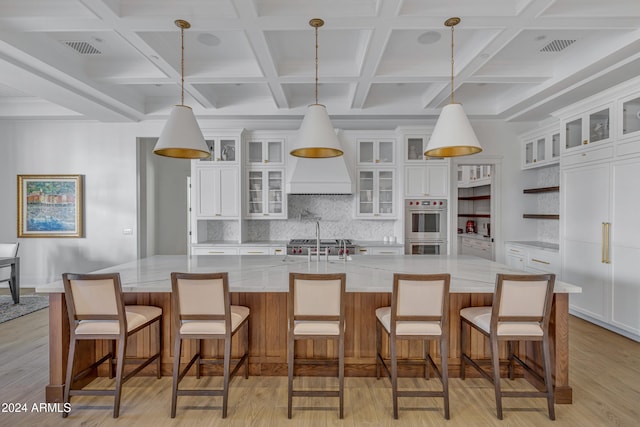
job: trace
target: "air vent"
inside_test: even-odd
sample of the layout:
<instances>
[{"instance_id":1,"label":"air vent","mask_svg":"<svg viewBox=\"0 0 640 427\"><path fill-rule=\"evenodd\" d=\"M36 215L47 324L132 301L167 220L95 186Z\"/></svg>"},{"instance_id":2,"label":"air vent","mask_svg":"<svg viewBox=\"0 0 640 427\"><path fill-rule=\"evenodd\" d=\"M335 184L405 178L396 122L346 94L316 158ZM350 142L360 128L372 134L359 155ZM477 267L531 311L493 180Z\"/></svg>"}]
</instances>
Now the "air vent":
<instances>
[{"instance_id":1,"label":"air vent","mask_svg":"<svg viewBox=\"0 0 640 427\"><path fill-rule=\"evenodd\" d=\"M553 40L540 50L540 52L559 52L563 50L573 44L576 40Z\"/></svg>"},{"instance_id":2,"label":"air vent","mask_svg":"<svg viewBox=\"0 0 640 427\"><path fill-rule=\"evenodd\" d=\"M63 43L73 49L77 52L82 55L91 55L102 54L102 52L89 43L85 41L63 41Z\"/></svg>"}]
</instances>

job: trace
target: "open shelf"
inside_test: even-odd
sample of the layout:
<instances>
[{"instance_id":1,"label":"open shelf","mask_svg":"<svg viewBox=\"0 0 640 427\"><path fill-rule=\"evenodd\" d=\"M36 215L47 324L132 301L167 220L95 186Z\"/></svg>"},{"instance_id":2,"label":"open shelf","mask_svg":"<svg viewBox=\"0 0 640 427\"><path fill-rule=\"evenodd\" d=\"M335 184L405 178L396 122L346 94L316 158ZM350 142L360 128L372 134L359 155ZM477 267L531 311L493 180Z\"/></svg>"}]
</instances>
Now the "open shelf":
<instances>
[{"instance_id":1,"label":"open shelf","mask_svg":"<svg viewBox=\"0 0 640 427\"><path fill-rule=\"evenodd\" d=\"M489 218L492 216L489 214L458 214L458 217L463 217L480 218Z\"/></svg>"},{"instance_id":2,"label":"open shelf","mask_svg":"<svg viewBox=\"0 0 640 427\"><path fill-rule=\"evenodd\" d=\"M559 215L557 214L523 214L523 218L538 219L550 219L555 220L559 219Z\"/></svg>"},{"instance_id":3,"label":"open shelf","mask_svg":"<svg viewBox=\"0 0 640 427\"><path fill-rule=\"evenodd\" d=\"M458 197L458 200L488 200L492 197L489 195L480 195L478 196L468 196Z\"/></svg>"},{"instance_id":4,"label":"open shelf","mask_svg":"<svg viewBox=\"0 0 640 427\"><path fill-rule=\"evenodd\" d=\"M555 192L559 191L560 187L558 186L553 186L551 187L547 187L533 188L525 189L524 188L523 193L528 194L538 193Z\"/></svg>"}]
</instances>

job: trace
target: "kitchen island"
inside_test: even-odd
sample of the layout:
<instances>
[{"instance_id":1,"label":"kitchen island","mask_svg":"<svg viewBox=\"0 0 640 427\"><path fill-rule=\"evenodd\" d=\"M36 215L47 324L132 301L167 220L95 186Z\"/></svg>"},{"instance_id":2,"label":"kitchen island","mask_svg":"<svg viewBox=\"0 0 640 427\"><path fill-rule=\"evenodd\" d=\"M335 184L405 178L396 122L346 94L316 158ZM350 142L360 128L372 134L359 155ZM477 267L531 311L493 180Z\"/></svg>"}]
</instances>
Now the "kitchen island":
<instances>
[{"instance_id":1,"label":"kitchen island","mask_svg":"<svg viewBox=\"0 0 640 427\"><path fill-rule=\"evenodd\" d=\"M154 305L163 308L164 318L162 336L162 375L171 375L173 360L173 345L170 272L174 271L187 272L228 271L233 304L245 305L251 308L250 329L250 375L286 375L287 333L286 297L289 272L322 273L344 272L347 276L345 359L347 376L375 376L375 308L389 305L393 273L451 273L449 370L452 377L459 376L460 357L459 338L460 325L459 312L463 307L491 305L496 273L523 273L499 263L471 256L409 256L405 255L355 256L347 261L336 259L309 262L307 257L259 256L176 256L151 257L103 269L97 272L120 272L126 303ZM69 326L62 282L58 281L38 288L37 292L49 293L50 305L50 382L46 389L46 402L61 402L69 339ZM572 393L568 376L568 294L582 291L579 287L558 281L555 286L554 303L550 327L554 383L557 403L572 403ZM296 352L306 358L331 356L337 351L332 344L318 341L296 345ZM95 356L106 353L108 346L105 342L88 343L80 348L78 368L90 365ZM131 338L127 355L145 356L154 348L153 334L145 334L141 339ZM473 333L470 340L472 357L489 358L489 348L480 335ZM518 349L520 355L539 367L537 347L522 344ZM399 348L401 356L420 356L422 346L407 343ZM328 374L332 369L320 365L306 368L303 375ZM211 342L202 345L206 355L219 355L222 349ZM190 358L194 347L187 347L183 353L185 364ZM439 359L437 347L433 341L429 351ZM101 368L95 375L107 375L106 368ZM501 347L501 357L506 357L506 347Z\"/></svg>"}]
</instances>

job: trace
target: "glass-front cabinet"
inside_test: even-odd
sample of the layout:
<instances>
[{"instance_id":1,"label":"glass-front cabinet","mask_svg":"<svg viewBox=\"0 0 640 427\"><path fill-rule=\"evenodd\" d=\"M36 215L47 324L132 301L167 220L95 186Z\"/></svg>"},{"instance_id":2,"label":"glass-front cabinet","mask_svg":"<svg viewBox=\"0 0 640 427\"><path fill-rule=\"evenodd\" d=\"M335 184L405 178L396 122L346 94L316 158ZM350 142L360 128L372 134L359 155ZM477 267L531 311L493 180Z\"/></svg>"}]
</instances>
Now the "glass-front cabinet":
<instances>
[{"instance_id":1,"label":"glass-front cabinet","mask_svg":"<svg viewBox=\"0 0 640 427\"><path fill-rule=\"evenodd\" d=\"M636 94L628 98L622 100L620 109L621 121L620 137L625 138L640 135L640 95Z\"/></svg>"},{"instance_id":2,"label":"glass-front cabinet","mask_svg":"<svg viewBox=\"0 0 640 427\"><path fill-rule=\"evenodd\" d=\"M246 217L256 219L267 219L286 218L287 214L286 209L286 196L284 192L284 179L285 173L282 167L277 169L259 169L247 171L247 204Z\"/></svg>"},{"instance_id":3,"label":"glass-front cabinet","mask_svg":"<svg viewBox=\"0 0 640 427\"><path fill-rule=\"evenodd\" d=\"M590 111L575 117L569 119L564 122L564 134L565 138L563 150L567 151L574 150L581 147L596 143L600 144L612 141L611 124L611 105L607 105Z\"/></svg>"},{"instance_id":4,"label":"glass-front cabinet","mask_svg":"<svg viewBox=\"0 0 640 427\"><path fill-rule=\"evenodd\" d=\"M357 163L360 165L369 165L390 164L394 164L394 159L395 141L391 139L357 139Z\"/></svg>"},{"instance_id":5,"label":"glass-front cabinet","mask_svg":"<svg viewBox=\"0 0 640 427\"><path fill-rule=\"evenodd\" d=\"M356 216L360 217L386 219L396 217L394 198L395 198L394 183L394 171L383 169L363 169L358 171L357 194L357 211Z\"/></svg>"},{"instance_id":6,"label":"glass-front cabinet","mask_svg":"<svg viewBox=\"0 0 640 427\"><path fill-rule=\"evenodd\" d=\"M560 132L556 130L548 132L524 139L523 154L523 162L522 167L525 169L536 167L558 162L560 155Z\"/></svg>"},{"instance_id":7,"label":"glass-front cabinet","mask_svg":"<svg viewBox=\"0 0 640 427\"><path fill-rule=\"evenodd\" d=\"M205 140L209 149L210 155L208 158L198 160L201 162L227 164L237 163L238 145L238 138L234 137L229 137L227 138L221 137L219 138L206 138Z\"/></svg>"},{"instance_id":8,"label":"glass-front cabinet","mask_svg":"<svg viewBox=\"0 0 640 427\"><path fill-rule=\"evenodd\" d=\"M284 164L284 141L280 139L272 139L256 140L252 139L252 140L247 141L246 148L247 154L246 163L249 165L267 164L274 165L280 165Z\"/></svg>"}]
</instances>

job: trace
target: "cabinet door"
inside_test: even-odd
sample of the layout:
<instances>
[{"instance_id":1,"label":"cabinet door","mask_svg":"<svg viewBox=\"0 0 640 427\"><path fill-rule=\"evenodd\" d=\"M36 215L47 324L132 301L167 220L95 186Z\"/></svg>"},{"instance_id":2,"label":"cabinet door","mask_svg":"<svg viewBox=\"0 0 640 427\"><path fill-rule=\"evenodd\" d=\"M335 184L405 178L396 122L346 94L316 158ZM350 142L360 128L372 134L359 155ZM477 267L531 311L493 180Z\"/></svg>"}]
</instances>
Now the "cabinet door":
<instances>
[{"instance_id":1,"label":"cabinet door","mask_svg":"<svg viewBox=\"0 0 640 427\"><path fill-rule=\"evenodd\" d=\"M228 137L230 138L219 138L215 137L213 138L207 138L206 142L210 152L210 157L205 159L198 160L198 162L214 162L223 164L224 163L237 163L237 144L238 138Z\"/></svg>"},{"instance_id":2,"label":"cabinet door","mask_svg":"<svg viewBox=\"0 0 640 427\"><path fill-rule=\"evenodd\" d=\"M250 170L248 173L248 193L247 212L249 216L256 215L261 215L264 211L264 193L263 189L264 185L264 177L263 175L265 171L261 170Z\"/></svg>"},{"instance_id":3,"label":"cabinet door","mask_svg":"<svg viewBox=\"0 0 640 427\"><path fill-rule=\"evenodd\" d=\"M383 170L373 169L371 170L358 170L358 177L357 216L364 217L381 218L395 217L395 205L394 201L395 197L394 188L394 172L391 170Z\"/></svg>"},{"instance_id":4,"label":"cabinet door","mask_svg":"<svg viewBox=\"0 0 640 427\"><path fill-rule=\"evenodd\" d=\"M604 246L603 237L603 223L609 222L610 190L610 163L601 163L562 171L562 181L563 195L561 216L564 228L562 251L563 260L562 277L566 282L576 284L582 287L582 294L571 294L570 305L572 309L604 321L610 316L610 265L604 262L603 253Z\"/></svg>"},{"instance_id":5,"label":"cabinet door","mask_svg":"<svg viewBox=\"0 0 640 427\"><path fill-rule=\"evenodd\" d=\"M238 169L233 167L226 167L222 168L212 167L204 167L202 168L196 168L195 193L197 197L194 204L197 218L220 219L237 218L239 213L238 192L239 185L238 178Z\"/></svg>"},{"instance_id":6,"label":"cabinet door","mask_svg":"<svg viewBox=\"0 0 640 427\"><path fill-rule=\"evenodd\" d=\"M392 140L360 139L357 142L357 158L358 164L364 165L385 164L394 164L394 152L395 142Z\"/></svg>"},{"instance_id":7,"label":"cabinet door","mask_svg":"<svg viewBox=\"0 0 640 427\"><path fill-rule=\"evenodd\" d=\"M286 203L283 190L284 186L284 170L278 170L270 170L266 171L267 177L267 189L268 193L266 197L267 207L266 214L271 217L281 217L285 214Z\"/></svg>"},{"instance_id":8,"label":"cabinet door","mask_svg":"<svg viewBox=\"0 0 640 427\"><path fill-rule=\"evenodd\" d=\"M611 141L612 134L610 129L611 113L611 105L597 108L583 114L574 118L568 119L565 123L565 141L564 150L574 150L580 147L596 143L600 144Z\"/></svg>"},{"instance_id":9,"label":"cabinet door","mask_svg":"<svg viewBox=\"0 0 640 427\"><path fill-rule=\"evenodd\" d=\"M449 191L448 178L448 166L444 165L438 165L416 166L405 166L405 179L404 184L405 190L404 195L407 197L446 197Z\"/></svg>"},{"instance_id":10,"label":"cabinet door","mask_svg":"<svg viewBox=\"0 0 640 427\"><path fill-rule=\"evenodd\" d=\"M640 192L637 187L640 182L640 159L636 159L615 162L612 167L613 183L613 206L610 237L610 249L609 258L613 267L612 295L612 322L617 326L640 336L640 227L638 223L638 212L640 208Z\"/></svg>"},{"instance_id":11,"label":"cabinet door","mask_svg":"<svg viewBox=\"0 0 640 427\"><path fill-rule=\"evenodd\" d=\"M625 138L637 135L640 135L640 96L634 95L631 99L623 100L621 108L621 121L620 136Z\"/></svg>"},{"instance_id":12,"label":"cabinet door","mask_svg":"<svg viewBox=\"0 0 640 427\"><path fill-rule=\"evenodd\" d=\"M251 140L247 142L247 156L246 160L249 165L270 164L275 165L284 164L284 158L283 152L284 148L284 141L276 139L268 139L264 140Z\"/></svg>"}]
</instances>

